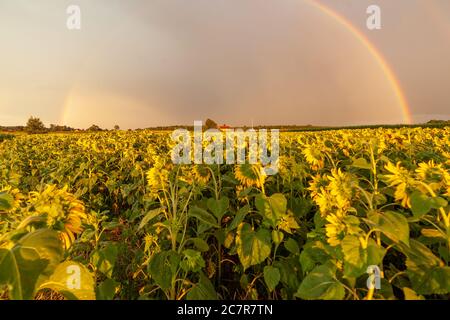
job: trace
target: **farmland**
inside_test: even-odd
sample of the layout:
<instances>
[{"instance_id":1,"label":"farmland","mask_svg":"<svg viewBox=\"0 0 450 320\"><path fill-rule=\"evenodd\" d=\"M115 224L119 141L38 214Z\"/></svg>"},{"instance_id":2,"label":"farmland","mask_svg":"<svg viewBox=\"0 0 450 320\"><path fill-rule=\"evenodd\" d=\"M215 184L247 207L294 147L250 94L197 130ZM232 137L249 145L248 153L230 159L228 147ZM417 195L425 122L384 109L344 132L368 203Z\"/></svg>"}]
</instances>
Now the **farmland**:
<instances>
[{"instance_id":1,"label":"farmland","mask_svg":"<svg viewBox=\"0 0 450 320\"><path fill-rule=\"evenodd\" d=\"M278 175L262 176L259 164L213 165L200 164L174 165L169 157L174 144L169 133L148 130L87 133L21 135L0 139L0 297L6 299L212 299L449 299L450 289L450 128L394 128L348 129L311 132L281 132ZM377 266L381 271L380 288L366 286L369 266Z\"/></svg>"}]
</instances>

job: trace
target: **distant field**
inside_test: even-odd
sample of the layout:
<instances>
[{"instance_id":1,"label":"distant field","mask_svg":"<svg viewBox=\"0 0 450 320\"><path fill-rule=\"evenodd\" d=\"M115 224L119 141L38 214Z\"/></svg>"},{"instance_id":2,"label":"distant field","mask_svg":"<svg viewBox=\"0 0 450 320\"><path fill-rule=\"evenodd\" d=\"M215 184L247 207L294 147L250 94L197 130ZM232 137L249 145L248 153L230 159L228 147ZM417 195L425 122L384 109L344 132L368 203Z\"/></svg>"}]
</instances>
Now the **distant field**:
<instances>
[{"instance_id":1,"label":"distant field","mask_svg":"<svg viewBox=\"0 0 450 320\"><path fill-rule=\"evenodd\" d=\"M34 135L18 134L11 140L9 135L0 135L0 297L18 299L38 298L121 299L377 299L449 299L450 289L450 127L441 124L418 127L385 127L352 129L310 128L304 132L281 132L279 171L274 177L261 175L261 165L174 165L169 157L173 144L169 133L146 130ZM367 287L368 269L381 271L380 288ZM80 289L75 290L67 280L69 267L81 275Z\"/></svg>"}]
</instances>

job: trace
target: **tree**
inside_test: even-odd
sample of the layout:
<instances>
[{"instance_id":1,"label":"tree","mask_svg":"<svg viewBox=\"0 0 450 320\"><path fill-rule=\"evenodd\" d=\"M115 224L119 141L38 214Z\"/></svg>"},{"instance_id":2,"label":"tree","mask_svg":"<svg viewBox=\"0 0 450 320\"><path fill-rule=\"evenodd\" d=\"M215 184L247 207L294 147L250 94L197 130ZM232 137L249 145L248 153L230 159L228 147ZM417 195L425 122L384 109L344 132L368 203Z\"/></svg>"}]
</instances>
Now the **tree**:
<instances>
[{"instance_id":1,"label":"tree","mask_svg":"<svg viewBox=\"0 0 450 320\"><path fill-rule=\"evenodd\" d=\"M116 124L114 127L114 130L120 130L120 126Z\"/></svg>"},{"instance_id":2,"label":"tree","mask_svg":"<svg viewBox=\"0 0 450 320\"><path fill-rule=\"evenodd\" d=\"M205 128L206 130L211 129L217 129L218 127L217 123L214 121L208 118L205 123Z\"/></svg>"},{"instance_id":3,"label":"tree","mask_svg":"<svg viewBox=\"0 0 450 320\"><path fill-rule=\"evenodd\" d=\"M91 131L102 131L102 129L97 125L94 124L92 125L86 130Z\"/></svg>"},{"instance_id":4,"label":"tree","mask_svg":"<svg viewBox=\"0 0 450 320\"><path fill-rule=\"evenodd\" d=\"M46 130L45 126L41 120L39 118L35 117L30 117L27 122L26 129L27 132L32 133L38 133L45 132Z\"/></svg>"}]
</instances>

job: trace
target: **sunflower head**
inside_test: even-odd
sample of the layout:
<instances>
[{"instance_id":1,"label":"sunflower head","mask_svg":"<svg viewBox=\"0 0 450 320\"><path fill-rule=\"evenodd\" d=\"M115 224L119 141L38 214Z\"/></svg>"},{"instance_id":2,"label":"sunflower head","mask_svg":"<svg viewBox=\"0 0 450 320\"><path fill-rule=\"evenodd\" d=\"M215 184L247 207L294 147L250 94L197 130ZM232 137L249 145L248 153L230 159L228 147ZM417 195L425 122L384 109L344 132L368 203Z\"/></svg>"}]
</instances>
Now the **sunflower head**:
<instances>
[{"instance_id":1,"label":"sunflower head","mask_svg":"<svg viewBox=\"0 0 450 320\"><path fill-rule=\"evenodd\" d=\"M239 164L235 166L234 174L236 179L245 187L251 187L253 186L258 188L262 187L265 181L265 176L263 173L261 165L257 164L251 164L245 163L247 164Z\"/></svg>"},{"instance_id":2,"label":"sunflower head","mask_svg":"<svg viewBox=\"0 0 450 320\"><path fill-rule=\"evenodd\" d=\"M333 169L331 176L327 176L330 181L328 186L331 195L335 198L337 207L342 208L348 208L350 205L353 198L355 189L358 184L358 180L350 174L345 172L341 171L341 169Z\"/></svg>"},{"instance_id":3,"label":"sunflower head","mask_svg":"<svg viewBox=\"0 0 450 320\"><path fill-rule=\"evenodd\" d=\"M29 207L29 211L36 215L42 216L46 218L46 224L48 228L59 231L61 238L64 243L66 248L69 248L75 240L75 236L83 231L82 224L87 221L87 216L84 204L71 193L67 191L67 186L59 190L55 185L49 185L41 192L33 192L30 194Z\"/></svg>"},{"instance_id":4,"label":"sunflower head","mask_svg":"<svg viewBox=\"0 0 450 320\"><path fill-rule=\"evenodd\" d=\"M302 152L305 157L306 161L310 164L312 169L314 170L318 170L323 168L324 166L324 152L321 148L314 145L309 145L309 144L304 147L304 148Z\"/></svg>"},{"instance_id":5,"label":"sunflower head","mask_svg":"<svg viewBox=\"0 0 450 320\"><path fill-rule=\"evenodd\" d=\"M12 200L10 204L12 206L7 210L5 211L10 212L14 212L18 210L21 206L25 198L24 196L19 189L8 186L8 187L1 189L0 188L0 193L6 193L11 199Z\"/></svg>"},{"instance_id":6,"label":"sunflower head","mask_svg":"<svg viewBox=\"0 0 450 320\"><path fill-rule=\"evenodd\" d=\"M329 214L326 218L327 222L328 222L325 227L327 239L327 242L332 246L336 246L340 244L345 235L344 230L345 232L345 225L342 220L342 218L340 218L333 214Z\"/></svg>"},{"instance_id":7,"label":"sunflower head","mask_svg":"<svg viewBox=\"0 0 450 320\"><path fill-rule=\"evenodd\" d=\"M310 180L310 185L308 189L310 192L311 190L311 197L314 199L318 196L320 192L328 186L329 182L329 180L325 177L321 175L315 175L316 176L313 176L311 182Z\"/></svg>"},{"instance_id":8,"label":"sunflower head","mask_svg":"<svg viewBox=\"0 0 450 320\"><path fill-rule=\"evenodd\" d=\"M449 173L439 164L437 165L432 159L431 161L422 163L419 164L417 169L415 170L418 177L420 179L424 182L428 183L429 186L435 191L441 188L445 183L448 178Z\"/></svg>"},{"instance_id":9,"label":"sunflower head","mask_svg":"<svg viewBox=\"0 0 450 320\"><path fill-rule=\"evenodd\" d=\"M384 176L388 183L390 183L389 187L395 187L395 192L394 196L396 201L400 201L403 207L411 207L409 194L411 186L414 184L414 180L407 169L403 168L399 162L395 165L390 162L384 168L390 173Z\"/></svg>"},{"instance_id":10,"label":"sunflower head","mask_svg":"<svg viewBox=\"0 0 450 320\"><path fill-rule=\"evenodd\" d=\"M202 185L206 185L209 181L211 178L211 172L207 165L201 164L196 164L193 169L193 172L195 181Z\"/></svg>"},{"instance_id":11,"label":"sunflower head","mask_svg":"<svg viewBox=\"0 0 450 320\"><path fill-rule=\"evenodd\" d=\"M168 184L170 173L173 166L172 164L167 164L165 160L161 157L156 157L155 162L152 168L147 171L147 177L148 185L152 193L157 193L162 190L166 189Z\"/></svg>"}]
</instances>

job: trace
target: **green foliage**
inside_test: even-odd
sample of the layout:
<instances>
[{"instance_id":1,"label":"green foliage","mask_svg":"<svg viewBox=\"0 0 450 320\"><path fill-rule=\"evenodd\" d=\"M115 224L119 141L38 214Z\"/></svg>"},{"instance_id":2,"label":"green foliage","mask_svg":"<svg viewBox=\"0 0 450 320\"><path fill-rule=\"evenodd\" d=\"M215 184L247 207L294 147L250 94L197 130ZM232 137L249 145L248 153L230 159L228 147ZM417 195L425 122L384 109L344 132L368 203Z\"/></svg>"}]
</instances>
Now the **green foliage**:
<instances>
[{"instance_id":1,"label":"green foliage","mask_svg":"<svg viewBox=\"0 0 450 320\"><path fill-rule=\"evenodd\" d=\"M56 291L67 299L401 299L447 299L450 292L450 206L449 128L386 128L295 133L281 133L278 175L264 177L254 173L257 166L211 165L179 166L172 163L170 153L173 144L168 133L148 131L115 131L101 132L97 126L93 132L39 135L19 135L0 143L0 298L27 299L48 297L48 290ZM369 266L378 266L381 272L381 289L369 290L366 285ZM68 281L72 274L67 272L70 265L80 269L81 289L73 289Z\"/></svg>"}]
</instances>

